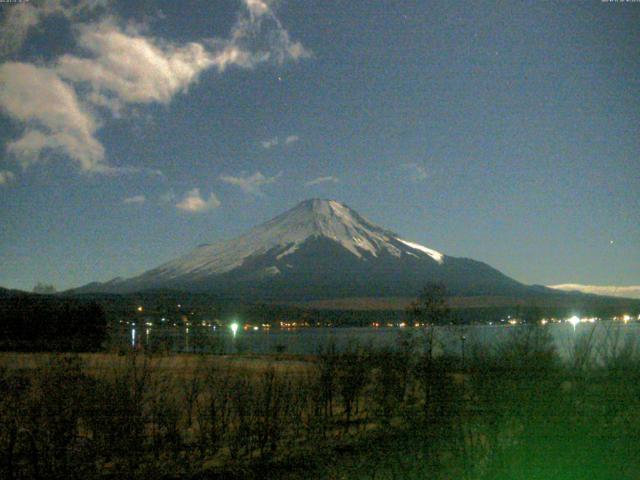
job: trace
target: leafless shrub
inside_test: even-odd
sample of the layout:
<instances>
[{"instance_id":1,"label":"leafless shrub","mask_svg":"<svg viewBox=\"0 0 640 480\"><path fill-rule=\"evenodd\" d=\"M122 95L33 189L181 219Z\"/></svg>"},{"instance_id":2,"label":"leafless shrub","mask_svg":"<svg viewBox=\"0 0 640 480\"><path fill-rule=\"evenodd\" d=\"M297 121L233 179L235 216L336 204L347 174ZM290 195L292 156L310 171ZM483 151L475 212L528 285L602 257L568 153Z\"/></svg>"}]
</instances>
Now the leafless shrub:
<instances>
[{"instance_id":1,"label":"leafless shrub","mask_svg":"<svg viewBox=\"0 0 640 480\"><path fill-rule=\"evenodd\" d=\"M28 405L28 394L31 384L31 378L24 372L10 372L5 368L0 368L0 375L0 474L1 478L14 478L20 469L18 463L20 462L19 443L21 432L24 428L24 421L27 415Z\"/></svg>"},{"instance_id":2,"label":"leafless shrub","mask_svg":"<svg viewBox=\"0 0 640 480\"><path fill-rule=\"evenodd\" d=\"M96 376L86 418L87 428L91 432L95 447L100 454L99 461L104 464L113 465L113 469L134 472L145 447L146 435L146 426L150 422L147 402L154 368L150 356L141 353L133 352L121 358L108 369L103 370Z\"/></svg>"},{"instance_id":3,"label":"leafless shrub","mask_svg":"<svg viewBox=\"0 0 640 480\"><path fill-rule=\"evenodd\" d=\"M231 426L231 400L232 373L227 369L210 366L204 371L201 400L196 404L195 414L198 427L198 443L202 456L209 455L215 455L226 442Z\"/></svg>"},{"instance_id":4,"label":"leafless shrub","mask_svg":"<svg viewBox=\"0 0 640 480\"><path fill-rule=\"evenodd\" d=\"M594 323L589 325L580 325L579 329L574 329L574 334L565 341L565 349L571 370L575 375L586 373L595 366L595 356L594 352L596 347L596 332L599 325Z\"/></svg>"},{"instance_id":5,"label":"leafless shrub","mask_svg":"<svg viewBox=\"0 0 640 480\"><path fill-rule=\"evenodd\" d=\"M538 448L533 439L546 439L550 428L568 433L596 430L604 435L632 438L640 432L634 413L640 405L637 345L613 329L591 338L591 348L599 361L583 363L583 374L574 374L571 364L560 364L547 330L530 327L515 330L498 349L468 344L468 364L461 370L459 359L420 350L410 335L401 337L395 349L374 350L353 345L340 353L329 347L316 357L297 362L247 359L181 356L160 359L138 352L104 358L109 364L83 363L78 356L47 356L30 370L0 370L0 478L125 478L191 477L211 468L213 478L259 478L262 469L277 465L302 465L311 451L318 455L315 469L330 461L335 467L317 475L367 475L371 478L421 478L440 472L443 478L497 478L514 465L514 457L526 462L528 449Z\"/></svg>"},{"instance_id":6,"label":"leafless shrub","mask_svg":"<svg viewBox=\"0 0 640 480\"><path fill-rule=\"evenodd\" d=\"M340 394L345 415L345 431L348 432L354 411L357 410L359 403L359 398L369 380L370 370L369 355L363 349L356 346L356 347L341 353L337 356L336 363L336 379L337 389Z\"/></svg>"},{"instance_id":7,"label":"leafless shrub","mask_svg":"<svg viewBox=\"0 0 640 480\"><path fill-rule=\"evenodd\" d=\"M255 414L255 430L256 440L261 456L274 454L282 437L291 425L290 411L291 401L294 395L290 381L277 375L273 367L269 367L261 376L256 389Z\"/></svg>"},{"instance_id":8,"label":"leafless shrub","mask_svg":"<svg viewBox=\"0 0 640 480\"><path fill-rule=\"evenodd\" d=\"M255 388L254 384L246 373L234 377L230 383L230 389L231 393L230 398L231 420L230 424L232 428L229 439L229 445L231 457L235 460L252 457L251 456L256 446L254 442L254 414Z\"/></svg>"},{"instance_id":9,"label":"leafless shrub","mask_svg":"<svg viewBox=\"0 0 640 480\"><path fill-rule=\"evenodd\" d=\"M597 359L597 363L613 374L619 374L633 370L637 367L640 360L640 354L638 346L638 337L632 334L628 334L625 325L621 325L614 322L609 322L600 326L601 332L599 341L595 348L595 354Z\"/></svg>"},{"instance_id":10,"label":"leafless shrub","mask_svg":"<svg viewBox=\"0 0 640 480\"><path fill-rule=\"evenodd\" d=\"M316 364L318 371L317 379L319 386L319 396L322 407L322 414L325 420L322 425L326 425L326 420L333 418L333 409L334 397L336 386L337 353L335 344L330 344L325 348L321 348L318 354L318 360Z\"/></svg>"}]
</instances>

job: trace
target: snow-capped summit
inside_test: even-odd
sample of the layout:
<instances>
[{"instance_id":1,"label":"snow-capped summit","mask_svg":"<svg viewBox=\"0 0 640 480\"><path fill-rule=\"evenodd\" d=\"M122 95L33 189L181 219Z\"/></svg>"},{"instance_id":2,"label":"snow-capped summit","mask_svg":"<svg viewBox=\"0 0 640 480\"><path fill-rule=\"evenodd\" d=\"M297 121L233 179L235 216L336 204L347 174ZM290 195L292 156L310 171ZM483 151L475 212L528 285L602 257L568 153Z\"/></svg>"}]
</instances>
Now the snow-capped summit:
<instances>
[{"instance_id":1,"label":"snow-capped summit","mask_svg":"<svg viewBox=\"0 0 640 480\"><path fill-rule=\"evenodd\" d=\"M416 256L425 255L440 263L444 262L444 257L441 253L418 244L399 239L395 234L372 223L344 204L334 200L312 199L302 202L288 211L232 240L202 245L183 256L160 266L152 272L161 278L171 279L186 275L194 279L227 272L239 267L249 258L265 254L276 249L275 260L281 260L297 251L307 240L315 238L325 238L334 241L358 258L368 255L376 257L383 252L399 257L404 253Z\"/></svg>"},{"instance_id":2,"label":"snow-capped summit","mask_svg":"<svg viewBox=\"0 0 640 480\"><path fill-rule=\"evenodd\" d=\"M91 291L125 292L157 288L173 288L214 292L243 297L291 299L296 298L369 295L412 295L428 281L444 281L452 291L469 291L476 294L495 293L495 286L508 290L522 285L481 262L447 256L433 249L403 238L391 231L374 224L343 203L334 200L310 199L234 239L196 247L187 254L130 279L90 287Z\"/></svg>"}]
</instances>

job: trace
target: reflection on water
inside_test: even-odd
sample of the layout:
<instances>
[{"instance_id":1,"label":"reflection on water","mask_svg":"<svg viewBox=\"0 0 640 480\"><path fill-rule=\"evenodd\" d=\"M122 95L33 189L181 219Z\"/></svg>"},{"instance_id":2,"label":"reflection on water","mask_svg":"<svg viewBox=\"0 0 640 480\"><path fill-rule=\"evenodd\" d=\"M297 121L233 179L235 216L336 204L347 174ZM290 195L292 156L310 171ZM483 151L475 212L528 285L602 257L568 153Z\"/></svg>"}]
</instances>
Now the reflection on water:
<instances>
[{"instance_id":1,"label":"reflection on water","mask_svg":"<svg viewBox=\"0 0 640 480\"><path fill-rule=\"evenodd\" d=\"M426 347L428 328L377 328L355 327L326 328L305 328L289 330L243 330L192 326L188 328L155 326L146 328L144 339L136 338L135 326L122 330L119 336L125 343L129 337L132 346L159 351L225 354L244 353L264 354L269 353L314 354L331 346L339 352L357 346L376 348L396 348L400 336L413 339L419 352ZM600 322L598 323L573 325L566 323L545 326L553 338L558 353L565 358L571 355L579 344L588 341L598 349L630 348L633 343L633 349L640 336L640 323ZM478 347L494 347L527 326L495 325L475 325L471 326L449 326L433 327L434 340L434 354L464 355L465 349L469 352Z\"/></svg>"}]
</instances>

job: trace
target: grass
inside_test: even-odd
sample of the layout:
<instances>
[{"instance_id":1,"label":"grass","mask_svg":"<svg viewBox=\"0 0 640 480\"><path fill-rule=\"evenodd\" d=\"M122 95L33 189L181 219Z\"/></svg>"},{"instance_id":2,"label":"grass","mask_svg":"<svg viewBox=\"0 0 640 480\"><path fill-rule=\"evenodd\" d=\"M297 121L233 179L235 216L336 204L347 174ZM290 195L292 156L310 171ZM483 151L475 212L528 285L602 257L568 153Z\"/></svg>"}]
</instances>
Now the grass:
<instances>
[{"instance_id":1,"label":"grass","mask_svg":"<svg viewBox=\"0 0 640 480\"><path fill-rule=\"evenodd\" d=\"M174 355L140 355L138 359L146 358L154 370L177 373L192 373L198 368L205 366L212 368L230 368L259 373L271 368L287 373L298 373L306 371L313 360L313 356L257 355L210 355L186 354L176 354ZM50 362L53 354L46 353L0 352L0 367L9 370L35 370ZM131 356L112 353L81 353L77 355L87 372L94 373L104 370L112 370L119 365L130 360Z\"/></svg>"},{"instance_id":2,"label":"grass","mask_svg":"<svg viewBox=\"0 0 640 480\"><path fill-rule=\"evenodd\" d=\"M420 351L416 341L402 337L397 349L373 350L354 345L345 353L328 349L316 356L230 356L118 354L55 355L1 353L0 357L0 478L126 478L395 479L428 478L491 479L634 479L640 469L640 460L633 449L640 439L640 363L635 346L618 340L614 332L605 336L607 344L593 345L593 335L573 346L574 356L562 363L546 330L542 328L517 329L494 351L470 346L464 366L459 358L433 357Z\"/></svg>"}]
</instances>

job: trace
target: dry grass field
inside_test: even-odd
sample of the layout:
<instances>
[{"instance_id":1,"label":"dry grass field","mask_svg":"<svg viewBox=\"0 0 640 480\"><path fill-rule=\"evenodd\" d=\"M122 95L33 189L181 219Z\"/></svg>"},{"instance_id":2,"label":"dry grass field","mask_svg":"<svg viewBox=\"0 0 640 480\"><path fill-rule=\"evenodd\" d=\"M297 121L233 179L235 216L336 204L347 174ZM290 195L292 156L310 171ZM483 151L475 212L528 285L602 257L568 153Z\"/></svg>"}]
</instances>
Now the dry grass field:
<instances>
[{"instance_id":1,"label":"dry grass field","mask_svg":"<svg viewBox=\"0 0 640 480\"><path fill-rule=\"evenodd\" d=\"M396 348L374 350L357 346L342 352L327 350L315 356L199 355L149 355L144 352L83 354L79 355L0 353L0 478L265 479L356 479L455 478L473 480L576 478L637 480L640 460L633 449L640 437L640 360L637 349L622 345L601 367L589 362L588 355L597 348L589 345L569 363L560 363L547 330L537 327L521 330L494 351L471 350L464 366L459 358L435 357L419 352L409 336L400 337Z\"/></svg>"},{"instance_id":2,"label":"dry grass field","mask_svg":"<svg viewBox=\"0 0 640 480\"><path fill-rule=\"evenodd\" d=\"M293 375L308 372L314 357L277 355L208 355L186 354L152 355L142 354L136 357L135 361L139 363L146 362L151 369L158 372L180 375L192 374L198 369L221 369L260 374L272 368L279 373ZM9 370L34 370L46 366L56 354L46 353L0 352L0 367ZM87 373L93 373L116 370L131 362L131 356L112 353L81 353L77 355Z\"/></svg>"}]
</instances>

